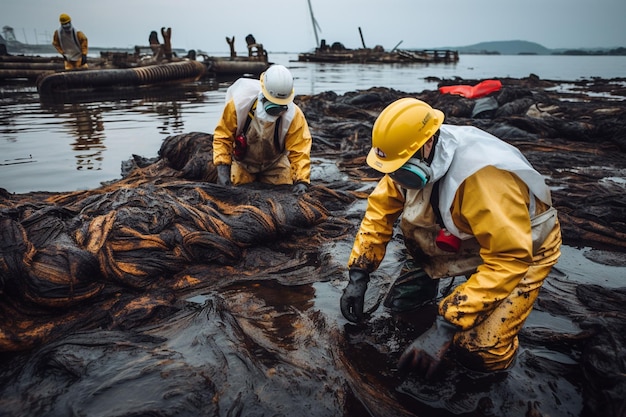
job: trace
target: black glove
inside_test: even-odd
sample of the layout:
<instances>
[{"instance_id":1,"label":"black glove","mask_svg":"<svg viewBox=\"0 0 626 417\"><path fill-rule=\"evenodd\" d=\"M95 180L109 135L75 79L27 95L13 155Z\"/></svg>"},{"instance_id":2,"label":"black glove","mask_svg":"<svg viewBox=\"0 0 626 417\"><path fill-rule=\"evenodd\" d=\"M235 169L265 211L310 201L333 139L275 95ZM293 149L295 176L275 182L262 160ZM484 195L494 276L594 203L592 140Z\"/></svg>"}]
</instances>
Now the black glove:
<instances>
[{"instance_id":1,"label":"black glove","mask_svg":"<svg viewBox=\"0 0 626 417\"><path fill-rule=\"evenodd\" d=\"M342 295L340 301L341 312L346 319L352 322L358 322L363 319L364 297L369 280L369 274L366 270L359 268L350 268L349 273L349 282Z\"/></svg>"},{"instance_id":2,"label":"black glove","mask_svg":"<svg viewBox=\"0 0 626 417\"><path fill-rule=\"evenodd\" d=\"M432 376L442 360L444 355L451 345L453 336L458 329L453 325L446 321L443 317L438 315L432 327L425 332L407 347L401 356L398 363L398 368L404 371L409 370L413 370L417 373L428 378Z\"/></svg>"},{"instance_id":3,"label":"black glove","mask_svg":"<svg viewBox=\"0 0 626 417\"><path fill-rule=\"evenodd\" d=\"M307 184L303 182L298 182L293 185L292 189L292 193L295 195L301 195L305 193L308 189L308 184Z\"/></svg>"},{"instance_id":4,"label":"black glove","mask_svg":"<svg viewBox=\"0 0 626 417\"><path fill-rule=\"evenodd\" d=\"M81 66L86 64L87 60L87 56L86 55L82 55L81 60Z\"/></svg>"},{"instance_id":5,"label":"black glove","mask_svg":"<svg viewBox=\"0 0 626 417\"><path fill-rule=\"evenodd\" d=\"M231 178L230 180L231 172L231 167L232 166L223 164L221 165L217 165L217 183L220 185L232 185Z\"/></svg>"}]
</instances>

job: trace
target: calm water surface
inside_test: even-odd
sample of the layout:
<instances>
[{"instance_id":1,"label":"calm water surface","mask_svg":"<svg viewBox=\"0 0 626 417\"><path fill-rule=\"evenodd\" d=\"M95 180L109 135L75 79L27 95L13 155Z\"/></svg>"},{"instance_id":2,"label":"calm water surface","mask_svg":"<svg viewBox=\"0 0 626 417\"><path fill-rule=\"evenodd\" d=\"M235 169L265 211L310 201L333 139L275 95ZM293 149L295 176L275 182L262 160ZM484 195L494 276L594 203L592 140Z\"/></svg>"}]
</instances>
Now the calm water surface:
<instances>
[{"instance_id":1,"label":"calm water surface","mask_svg":"<svg viewBox=\"0 0 626 417\"><path fill-rule=\"evenodd\" d=\"M0 187L15 193L38 191L60 192L96 188L103 182L120 178L120 164L135 154L147 157L156 156L163 140L168 136L196 131L212 133L221 113L228 82L219 83L203 82L171 90L118 93L110 97L98 97L98 101L80 98L70 103L57 104L41 102L35 87L29 83L0 84ZM463 55L457 64L361 65L306 63L297 62L297 54L270 54L270 60L289 66L294 75L296 94L315 94L333 90L338 94L378 86L387 87L407 92L417 92L438 87L436 83L427 81L426 77L479 79L503 77L525 77L532 73L544 79L565 80L626 77L626 57L514 56L485 56Z\"/></svg>"}]
</instances>

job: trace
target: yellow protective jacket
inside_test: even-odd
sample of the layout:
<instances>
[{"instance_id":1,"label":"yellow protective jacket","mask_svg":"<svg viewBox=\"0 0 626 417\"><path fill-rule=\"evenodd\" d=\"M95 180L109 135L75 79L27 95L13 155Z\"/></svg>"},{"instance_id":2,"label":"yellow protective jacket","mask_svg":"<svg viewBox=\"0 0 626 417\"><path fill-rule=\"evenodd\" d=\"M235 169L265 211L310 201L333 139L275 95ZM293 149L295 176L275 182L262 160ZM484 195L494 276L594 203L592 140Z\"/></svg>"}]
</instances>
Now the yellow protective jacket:
<instances>
[{"instance_id":1,"label":"yellow protective jacket","mask_svg":"<svg viewBox=\"0 0 626 417\"><path fill-rule=\"evenodd\" d=\"M533 242L533 231L531 224L531 210L537 215L549 211L550 206L530 193L527 183L514 173L494 166L481 164L482 168L465 177L453 194L447 217L454 223L455 232L465 237L459 254L450 254L435 247L434 239L441 226L437 224L434 211L430 203L431 184L421 191L405 190L394 183L386 174L369 197L367 209L354 243L347 267L360 267L372 272L378 267L385 254L386 246L391 238L395 222L402 215L401 226L407 248L419 265L426 266L431 259L443 258L447 263L459 262L471 276L440 303L440 313L450 322L463 329L472 328L513 291L532 266L547 257L558 257L560 244L560 228L555 219L549 226L549 230L541 235L539 244ZM545 276L536 277L536 285L540 286ZM437 179L442 180L449 172L450 163L444 174ZM468 259L476 262L464 265L463 261ZM540 187L533 185L538 194L542 194ZM455 272L446 276L457 276ZM414 212L415 206L422 206Z\"/></svg>"},{"instance_id":2,"label":"yellow protective jacket","mask_svg":"<svg viewBox=\"0 0 626 417\"><path fill-rule=\"evenodd\" d=\"M279 160L281 153L286 153L290 163L293 183L299 182L310 183L310 154L312 143L312 137L305 117L301 109L294 103L290 103L288 113L282 116L280 139L284 146L283 151L272 156L274 160ZM218 165L224 164L231 165L233 158L233 150L235 137L242 131L247 113L253 100L258 97L260 91L260 83L256 80L243 79L236 82L244 81L248 84L245 88L253 88L254 94L246 94L242 97L236 94L228 100L224 108L222 116L214 130L213 139L213 164ZM260 104L256 107L254 117L267 120L268 118ZM274 140L273 134L269 137L264 137L263 140L271 144ZM275 132L272 125L263 130L267 132ZM256 123L251 123L250 128L254 128ZM241 161L245 167L246 160ZM254 86L249 82L255 82ZM269 146L265 149L273 148Z\"/></svg>"},{"instance_id":3,"label":"yellow protective jacket","mask_svg":"<svg viewBox=\"0 0 626 417\"><path fill-rule=\"evenodd\" d=\"M384 258L387 245L391 239L395 222L401 214L404 208L405 198L403 191L389 176L385 175L370 194L368 198L367 208L356 236L348 263L348 268L355 267L364 269L371 273L376 270Z\"/></svg>"},{"instance_id":4,"label":"yellow protective jacket","mask_svg":"<svg viewBox=\"0 0 626 417\"><path fill-rule=\"evenodd\" d=\"M528 189L522 181L512 173L488 166L468 177L458 190L451 212L455 223L464 232L473 235L480 246L479 253L482 263L465 283L458 286L442 303L446 313L445 318L463 329L472 328L481 315L489 311L494 304L506 297L517 285L533 262L533 246L529 213L530 198ZM394 224L403 211L405 199L402 190L386 174L368 198L368 206L354 243L348 266L363 268L371 272L377 268L385 255L386 246L391 238ZM554 249L554 244L561 244L552 233L540 251ZM438 230L432 208L424 223L431 221L432 230ZM542 212L549 207L539 201L537 210ZM444 254L448 258L454 255Z\"/></svg>"},{"instance_id":5,"label":"yellow protective jacket","mask_svg":"<svg viewBox=\"0 0 626 417\"><path fill-rule=\"evenodd\" d=\"M82 56L88 54L88 40L82 31L76 31L73 27L71 32L67 36L59 34L64 32L62 27L54 32L52 44L60 54L70 61L80 61Z\"/></svg>"}]
</instances>

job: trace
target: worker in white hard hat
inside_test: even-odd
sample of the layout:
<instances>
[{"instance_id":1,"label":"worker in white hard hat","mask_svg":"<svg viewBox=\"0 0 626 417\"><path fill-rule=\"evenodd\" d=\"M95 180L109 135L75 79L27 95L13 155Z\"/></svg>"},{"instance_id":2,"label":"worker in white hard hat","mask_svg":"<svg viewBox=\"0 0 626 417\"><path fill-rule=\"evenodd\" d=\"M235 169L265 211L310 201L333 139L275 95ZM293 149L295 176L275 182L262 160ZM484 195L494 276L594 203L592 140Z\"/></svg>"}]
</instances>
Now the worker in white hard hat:
<instances>
[{"instance_id":1,"label":"worker in white hard hat","mask_svg":"<svg viewBox=\"0 0 626 417\"><path fill-rule=\"evenodd\" d=\"M306 119L302 111L293 101L294 97L293 78L291 73L285 66L274 64L262 73L259 80L244 78L239 79L228 88L226 95L226 103L222 116L215 129L213 136L213 162L217 169L219 185L236 185L254 182L274 184L293 184L294 194L304 194L310 183L310 155L312 139Z\"/></svg>"},{"instance_id":2,"label":"worker in white hard hat","mask_svg":"<svg viewBox=\"0 0 626 417\"><path fill-rule=\"evenodd\" d=\"M518 334L531 311L544 280L560 256L561 232L556 211L552 205L550 191L541 174L536 171L517 148L476 127L443 124L444 113L415 98L402 98L388 105L377 118L372 130L372 147L367 157L367 164L384 175L368 199L368 204L348 261L349 281L340 300L341 311L346 319L355 322L364 321L364 297L370 278L383 259L398 219L407 251L420 272L413 275L416 286L403 288L389 304L390 308L410 304L409 296L417 300L436 299L437 287L423 283L441 278L464 277L464 281L455 287L438 302L438 313L432 327L406 348L399 361L399 369L410 369L427 376L432 375L448 351L466 367L483 372L505 370L512 364L518 349Z\"/></svg>"},{"instance_id":3,"label":"worker in white hard hat","mask_svg":"<svg viewBox=\"0 0 626 417\"><path fill-rule=\"evenodd\" d=\"M72 24L70 15L63 13L58 17L61 27L54 32L52 44L63 57L66 70L81 69L87 69L88 40L84 33L75 29Z\"/></svg>"}]
</instances>

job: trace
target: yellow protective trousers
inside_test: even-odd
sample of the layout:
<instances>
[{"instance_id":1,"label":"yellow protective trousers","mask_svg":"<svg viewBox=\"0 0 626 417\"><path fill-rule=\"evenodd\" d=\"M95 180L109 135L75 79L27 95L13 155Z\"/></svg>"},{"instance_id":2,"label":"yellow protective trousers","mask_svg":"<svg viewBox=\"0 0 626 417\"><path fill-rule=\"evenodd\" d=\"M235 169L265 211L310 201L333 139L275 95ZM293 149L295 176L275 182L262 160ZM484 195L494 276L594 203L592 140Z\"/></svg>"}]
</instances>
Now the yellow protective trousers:
<instances>
[{"instance_id":1,"label":"yellow protective trousers","mask_svg":"<svg viewBox=\"0 0 626 417\"><path fill-rule=\"evenodd\" d=\"M251 173L247 170L235 160L232 161L231 170L231 180L234 185L240 185L254 182L258 182L277 185L282 184L293 184L291 166L288 156L285 153L275 164L261 172L255 173Z\"/></svg>"},{"instance_id":2,"label":"yellow protective trousers","mask_svg":"<svg viewBox=\"0 0 626 417\"><path fill-rule=\"evenodd\" d=\"M539 293L541 285L560 256L561 232L558 223L543 245L539 255L533 257L533 263L513 291L492 310L475 326L467 330L457 332L454 337L453 342L454 349L464 357L463 363L469 367L481 371L492 371L503 370L509 367L513 361L518 347L518 334L531 311L534 303Z\"/></svg>"},{"instance_id":3,"label":"yellow protective trousers","mask_svg":"<svg viewBox=\"0 0 626 417\"><path fill-rule=\"evenodd\" d=\"M84 69L88 69L88 64L86 63L83 65L81 65L81 61L64 61L64 66L65 70Z\"/></svg>"}]
</instances>

